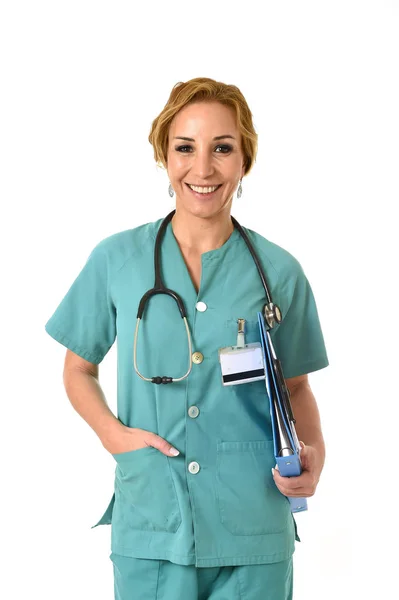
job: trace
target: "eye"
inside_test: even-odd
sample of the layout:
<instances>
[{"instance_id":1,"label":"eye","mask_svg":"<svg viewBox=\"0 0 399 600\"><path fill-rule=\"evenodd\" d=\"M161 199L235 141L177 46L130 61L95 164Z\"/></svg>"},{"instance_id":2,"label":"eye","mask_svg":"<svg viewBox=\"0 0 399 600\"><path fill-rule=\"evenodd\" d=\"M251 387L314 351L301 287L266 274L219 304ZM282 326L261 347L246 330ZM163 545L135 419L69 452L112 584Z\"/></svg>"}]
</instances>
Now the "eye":
<instances>
[{"instance_id":1,"label":"eye","mask_svg":"<svg viewBox=\"0 0 399 600\"><path fill-rule=\"evenodd\" d=\"M225 150L222 152L216 152L219 153L223 153L223 154L227 153L232 150L232 147L229 145L219 144L221 145L216 146L216 150L217 148L221 148ZM191 145L184 145L176 147L177 152L188 153L183 150L191 147L192 149Z\"/></svg>"},{"instance_id":2,"label":"eye","mask_svg":"<svg viewBox=\"0 0 399 600\"><path fill-rule=\"evenodd\" d=\"M226 153L232 150L232 147L229 145L220 145L216 147L219 148L223 148L227 151L221 153Z\"/></svg>"}]
</instances>

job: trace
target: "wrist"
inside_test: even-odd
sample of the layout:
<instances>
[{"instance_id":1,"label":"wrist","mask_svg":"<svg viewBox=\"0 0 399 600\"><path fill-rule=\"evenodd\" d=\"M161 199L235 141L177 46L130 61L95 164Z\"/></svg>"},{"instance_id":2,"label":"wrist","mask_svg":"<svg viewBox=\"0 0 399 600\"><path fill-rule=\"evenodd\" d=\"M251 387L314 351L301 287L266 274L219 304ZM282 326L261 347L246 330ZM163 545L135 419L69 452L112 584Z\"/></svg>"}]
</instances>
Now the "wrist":
<instances>
[{"instance_id":1,"label":"wrist","mask_svg":"<svg viewBox=\"0 0 399 600\"><path fill-rule=\"evenodd\" d=\"M126 428L126 426L119 421L116 417L112 416L104 420L101 426L97 432L96 432L103 446L106 448L113 445L115 439L120 439L121 436Z\"/></svg>"},{"instance_id":2,"label":"wrist","mask_svg":"<svg viewBox=\"0 0 399 600\"><path fill-rule=\"evenodd\" d=\"M319 480L324 467L325 457L325 448L323 440L317 441L307 445L314 449L314 466L313 468L318 481Z\"/></svg>"}]
</instances>

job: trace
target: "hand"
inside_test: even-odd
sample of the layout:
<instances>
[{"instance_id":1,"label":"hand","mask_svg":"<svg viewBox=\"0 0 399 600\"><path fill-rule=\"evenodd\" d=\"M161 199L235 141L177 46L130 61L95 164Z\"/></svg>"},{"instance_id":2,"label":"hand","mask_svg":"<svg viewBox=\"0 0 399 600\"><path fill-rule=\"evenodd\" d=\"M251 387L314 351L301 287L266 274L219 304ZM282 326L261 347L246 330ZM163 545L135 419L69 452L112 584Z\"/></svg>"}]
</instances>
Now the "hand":
<instances>
[{"instance_id":1,"label":"hand","mask_svg":"<svg viewBox=\"0 0 399 600\"><path fill-rule=\"evenodd\" d=\"M177 449L173 455L171 451L174 450L173 446L164 439L153 432L137 428L130 428L120 423L121 427L116 430L111 440L103 441L103 446L112 454L116 454L140 449L151 446L157 449L162 453L170 457L179 455Z\"/></svg>"},{"instance_id":2,"label":"hand","mask_svg":"<svg viewBox=\"0 0 399 600\"><path fill-rule=\"evenodd\" d=\"M302 468L302 472L300 476L288 477L281 476L278 469L272 470L275 483L278 488L283 495L291 497L309 497L314 495L321 473L319 466L318 454L315 448L311 446L306 446L301 440L300 444L301 446L300 457Z\"/></svg>"}]
</instances>

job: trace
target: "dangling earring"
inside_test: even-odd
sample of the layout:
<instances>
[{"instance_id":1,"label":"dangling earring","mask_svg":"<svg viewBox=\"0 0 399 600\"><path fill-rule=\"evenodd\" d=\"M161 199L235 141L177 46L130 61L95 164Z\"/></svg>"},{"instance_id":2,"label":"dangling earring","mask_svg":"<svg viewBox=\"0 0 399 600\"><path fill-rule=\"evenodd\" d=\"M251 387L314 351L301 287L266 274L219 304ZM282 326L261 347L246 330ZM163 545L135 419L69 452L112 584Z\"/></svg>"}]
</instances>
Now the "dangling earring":
<instances>
[{"instance_id":1,"label":"dangling earring","mask_svg":"<svg viewBox=\"0 0 399 600\"><path fill-rule=\"evenodd\" d=\"M237 198L240 198L242 194L242 188L241 184L242 178L239 183L239 186L237 192Z\"/></svg>"},{"instance_id":2,"label":"dangling earring","mask_svg":"<svg viewBox=\"0 0 399 600\"><path fill-rule=\"evenodd\" d=\"M170 197L173 197L174 195L174 191L170 182L168 190L169 192Z\"/></svg>"}]
</instances>

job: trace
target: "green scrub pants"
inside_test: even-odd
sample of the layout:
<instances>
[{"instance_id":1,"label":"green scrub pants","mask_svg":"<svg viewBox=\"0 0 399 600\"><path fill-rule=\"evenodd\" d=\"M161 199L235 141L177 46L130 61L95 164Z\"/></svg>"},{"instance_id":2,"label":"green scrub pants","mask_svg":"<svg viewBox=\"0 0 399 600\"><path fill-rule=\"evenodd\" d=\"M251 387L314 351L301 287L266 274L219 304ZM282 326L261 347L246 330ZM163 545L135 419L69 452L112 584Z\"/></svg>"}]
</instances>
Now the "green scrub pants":
<instances>
[{"instance_id":1,"label":"green scrub pants","mask_svg":"<svg viewBox=\"0 0 399 600\"><path fill-rule=\"evenodd\" d=\"M193 565L179 565L166 560L130 558L111 553L110 558L113 564L115 600L293 600L293 557L287 560L275 563L244 566L204 567L198 568Z\"/></svg>"}]
</instances>

